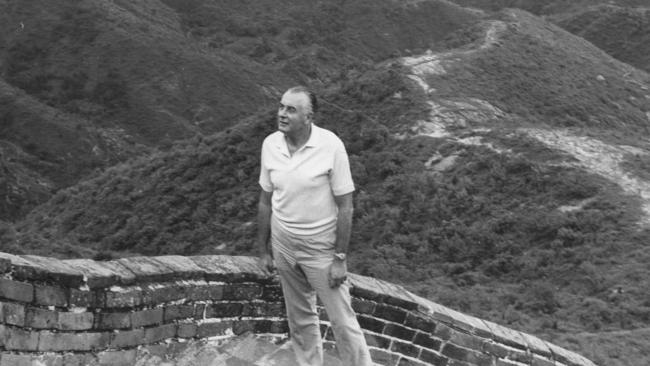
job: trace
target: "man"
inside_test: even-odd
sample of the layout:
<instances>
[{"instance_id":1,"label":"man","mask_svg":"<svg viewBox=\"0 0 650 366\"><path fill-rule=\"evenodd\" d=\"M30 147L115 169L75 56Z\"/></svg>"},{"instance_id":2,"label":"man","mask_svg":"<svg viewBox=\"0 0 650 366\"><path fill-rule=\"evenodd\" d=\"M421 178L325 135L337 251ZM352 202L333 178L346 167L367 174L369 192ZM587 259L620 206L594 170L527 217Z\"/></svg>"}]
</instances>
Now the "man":
<instances>
[{"instance_id":1,"label":"man","mask_svg":"<svg viewBox=\"0 0 650 366\"><path fill-rule=\"evenodd\" d=\"M278 130L265 139L262 147L259 185L262 189L258 209L258 245L262 249L261 264L270 271L277 267L284 294L292 342L298 363L302 366L322 366L323 354L318 315L316 311L316 294L324 305L333 330L340 358L345 366L368 366L372 363L364 337L351 306L349 288L345 282L347 273L346 258L350 236L353 210L352 197L354 186L344 145L334 133L312 124L317 108L317 100L314 94L304 87L293 87L283 95L278 110Z\"/></svg>"}]
</instances>

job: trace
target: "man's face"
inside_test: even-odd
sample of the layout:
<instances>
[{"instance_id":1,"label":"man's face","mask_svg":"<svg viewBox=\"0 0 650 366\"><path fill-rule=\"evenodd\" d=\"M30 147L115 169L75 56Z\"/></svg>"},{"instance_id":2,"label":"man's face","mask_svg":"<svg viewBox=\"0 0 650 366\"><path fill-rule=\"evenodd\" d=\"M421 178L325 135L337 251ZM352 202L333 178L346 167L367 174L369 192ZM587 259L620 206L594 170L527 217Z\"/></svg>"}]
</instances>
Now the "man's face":
<instances>
[{"instance_id":1,"label":"man's face","mask_svg":"<svg viewBox=\"0 0 650 366\"><path fill-rule=\"evenodd\" d=\"M296 134L308 129L312 117L309 98L305 93L295 92L286 92L281 99L278 111L278 129L285 134Z\"/></svg>"}]
</instances>

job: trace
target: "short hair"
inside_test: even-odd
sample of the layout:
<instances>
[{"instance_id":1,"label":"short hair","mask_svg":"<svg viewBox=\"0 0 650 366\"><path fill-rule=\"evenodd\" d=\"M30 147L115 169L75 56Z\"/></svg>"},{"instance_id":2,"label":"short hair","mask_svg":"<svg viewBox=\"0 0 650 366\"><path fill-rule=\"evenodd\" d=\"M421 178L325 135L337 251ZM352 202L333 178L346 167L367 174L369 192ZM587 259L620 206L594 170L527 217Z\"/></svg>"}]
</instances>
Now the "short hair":
<instances>
[{"instance_id":1,"label":"short hair","mask_svg":"<svg viewBox=\"0 0 650 366\"><path fill-rule=\"evenodd\" d=\"M293 93L303 93L307 95L309 99L311 108L311 112L315 114L318 110L318 101L316 96L315 93L305 86L299 85L301 86L295 86L288 89L287 91Z\"/></svg>"}]
</instances>

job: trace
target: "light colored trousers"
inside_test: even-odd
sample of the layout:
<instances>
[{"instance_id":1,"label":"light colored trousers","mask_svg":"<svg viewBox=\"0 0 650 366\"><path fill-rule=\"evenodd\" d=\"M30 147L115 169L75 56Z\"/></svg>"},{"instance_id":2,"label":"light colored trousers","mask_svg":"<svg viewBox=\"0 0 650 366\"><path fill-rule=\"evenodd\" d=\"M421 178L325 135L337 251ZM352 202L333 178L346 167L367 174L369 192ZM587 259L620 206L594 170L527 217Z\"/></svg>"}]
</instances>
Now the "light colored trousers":
<instances>
[{"instance_id":1,"label":"light colored trousers","mask_svg":"<svg viewBox=\"0 0 650 366\"><path fill-rule=\"evenodd\" d=\"M299 237L285 231L272 219L272 242L274 259L283 290L292 344L299 366L323 366L323 350L316 304L316 295L321 300L329 318L336 342L337 351L344 366L373 366L365 339L351 305L348 285L345 283L335 288L331 288L328 283L329 268L333 260L334 246L334 233L316 237Z\"/></svg>"}]
</instances>

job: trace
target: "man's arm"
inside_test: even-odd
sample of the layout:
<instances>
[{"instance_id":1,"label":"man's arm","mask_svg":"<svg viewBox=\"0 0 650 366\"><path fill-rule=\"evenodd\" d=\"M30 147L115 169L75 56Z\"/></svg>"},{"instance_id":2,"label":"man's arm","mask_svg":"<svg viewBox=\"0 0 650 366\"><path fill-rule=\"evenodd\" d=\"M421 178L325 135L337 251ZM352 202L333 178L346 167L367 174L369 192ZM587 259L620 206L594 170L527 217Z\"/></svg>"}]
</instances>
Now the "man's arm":
<instances>
[{"instance_id":1,"label":"man's arm","mask_svg":"<svg viewBox=\"0 0 650 366\"><path fill-rule=\"evenodd\" d=\"M338 207L337 225L336 232L335 253L347 253L351 234L353 211L353 193L351 192L340 196L335 196L335 201Z\"/></svg>"},{"instance_id":2,"label":"man's arm","mask_svg":"<svg viewBox=\"0 0 650 366\"><path fill-rule=\"evenodd\" d=\"M258 213L257 217L258 225L257 246L259 251L260 263L264 268L270 271L274 269L271 246L269 239L270 235L270 222L272 210L271 205L272 192L267 192L261 189L258 206Z\"/></svg>"},{"instance_id":3,"label":"man's arm","mask_svg":"<svg viewBox=\"0 0 650 366\"><path fill-rule=\"evenodd\" d=\"M335 248L335 253L347 254L351 232L353 211L353 202L352 191L350 193L334 197L338 208ZM329 285L332 287L337 287L347 279L347 261L335 257L330 269L329 278Z\"/></svg>"}]
</instances>

